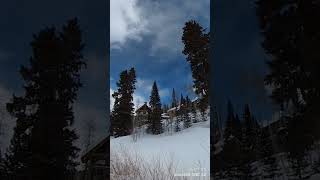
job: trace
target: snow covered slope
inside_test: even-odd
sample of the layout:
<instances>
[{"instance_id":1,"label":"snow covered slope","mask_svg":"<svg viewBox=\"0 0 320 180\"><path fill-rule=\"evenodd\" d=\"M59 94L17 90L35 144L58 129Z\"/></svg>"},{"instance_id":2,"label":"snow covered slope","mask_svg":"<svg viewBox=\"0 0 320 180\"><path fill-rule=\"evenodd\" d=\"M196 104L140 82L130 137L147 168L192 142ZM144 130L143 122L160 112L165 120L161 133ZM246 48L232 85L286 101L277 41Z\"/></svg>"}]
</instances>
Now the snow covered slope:
<instances>
[{"instance_id":1,"label":"snow covered slope","mask_svg":"<svg viewBox=\"0 0 320 180\"><path fill-rule=\"evenodd\" d=\"M125 149L132 155L136 153L141 156L143 160L148 162L152 164L152 161L160 157L161 160L166 161L171 158L173 158L174 162L177 163L177 173L188 173L191 171L195 172L195 169L201 168L206 170L206 174L209 175L210 167L210 120L206 121L192 124L192 127L183 130L172 134L173 135L167 134L154 135L146 134L142 136L134 143L132 136L127 136L116 138L111 138L110 143L111 153L119 152Z\"/></svg>"}]
</instances>

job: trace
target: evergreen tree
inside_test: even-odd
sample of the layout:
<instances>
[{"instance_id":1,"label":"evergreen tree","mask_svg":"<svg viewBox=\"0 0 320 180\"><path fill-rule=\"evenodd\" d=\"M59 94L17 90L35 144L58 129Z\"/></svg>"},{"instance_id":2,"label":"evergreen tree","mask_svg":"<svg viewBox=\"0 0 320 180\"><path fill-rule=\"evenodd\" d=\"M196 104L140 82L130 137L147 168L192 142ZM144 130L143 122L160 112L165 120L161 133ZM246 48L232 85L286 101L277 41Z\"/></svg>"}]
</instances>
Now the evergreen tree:
<instances>
[{"instance_id":1,"label":"evergreen tree","mask_svg":"<svg viewBox=\"0 0 320 180\"><path fill-rule=\"evenodd\" d=\"M226 174L228 178L235 178L239 179L247 174L246 170L248 170L248 164L244 163L243 158L244 160L244 155L242 151L241 132L241 127L239 119L237 115L235 117L233 106L230 100L228 100L227 107L227 118L225 127L224 132L224 146L222 154L225 161Z\"/></svg>"},{"instance_id":2,"label":"evergreen tree","mask_svg":"<svg viewBox=\"0 0 320 180\"><path fill-rule=\"evenodd\" d=\"M180 109L184 104L185 106L185 100L182 94L181 93L180 102Z\"/></svg>"},{"instance_id":3,"label":"evergreen tree","mask_svg":"<svg viewBox=\"0 0 320 180\"><path fill-rule=\"evenodd\" d=\"M234 132L234 133L238 140L239 139L241 142L242 140L242 127L240 119L237 113L234 120L234 127L235 125Z\"/></svg>"},{"instance_id":4,"label":"evergreen tree","mask_svg":"<svg viewBox=\"0 0 320 180\"><path fill-rule=\"evenodd\" d=\"M295 114L293 117L289 117L289 121L288 125L287 134L286 139L287 137L286 149L288 153L288 157L287 157L293 171L292 175L295 177L299 177L301 179L308 179L308 174L306 174L306 169L307 171L308 166L310 166L310 162L306 162L305 158L308 148L312 143L313 139L304 132L300 132L305 128L303 127L300 129L299 125L301 125L300 121L305 118L301 117L304 115L299 115Z\"/></svg>"},{"instance_id":5,"label":"evergreen tree","mask_svg":"<svg viewBox=\"0 0 320 180\"><path fill-rule=\"evenodd\" d=\"M193 123L197 123L198 122L197 117L197 113L195 105L192 103L191 104L191 108L190 112L191 110L191 115L192 117L191 118Z\"/></svg>"},{"instance_id":6,"label":"evergreen tree","mask_svg":"<svg viewBox=\"0 0 320 180\"><path fill-rule=\"evenodd\" d=\"M253 157L252 150L254 149L253 147L256 141L255 140L255 129L253 121L254 121L253 117L250 111L249 106L247 103L244 108L243 117L243 140L244 150L248 156L248 161L250 160L254 160L252 159ZM251 154L248 154L249 153Z\"/></svg>"},{"instance_id":7,"label":"evergreen tree","mask_svg":"<svg viewBox=\"0 0 320 180\"><path fill-rule=\"evenodd\" d=\"M177 107L177 101L175 91L173 87L172 96L172 101L171 108Z\"/></svg>"},{"instance_id":8,"label":"evergreen tree","mask_svg":"<svg viewBox=\"0 0 320 180\"><path fill-rule=\"evenodd\" d=\"M261 32L264 37L262 45L266 53L270 55L271 59L267 62L270 72L265 79L265 83L273 87L271 99L286 110L292 111L288 117L288 151L294 159L298 162L302 160L304 152L314 143L314 141L320 138L318 131L320 124L318 120L318 111L320 103L320 88L319 81L320 75L319 71L320 67L319 56L320 38L319 34L320 26L314 26L314 22L320 17L320 2L315 0L306 1L296 0L275 1L257 0L257 13L259 20Z\"/></svg>"},{"instance_id":9,"label":"evergreen tree","mask_svg":"<svg viewBox=\"0 0 320 180\"><path fill-rule=\"evenodd\" d=\"M47 28L41 31L36 35L31 43L33 55L30 59L30 67L22 66L20 72L25 82L24 88L26 94L22 97L13 97L13 101L7 104L7 108L10 113L17 118L17 122L11 144L6 156L7 157L6 164L11 173L16 173L15 178L21 178L38 180L43 179L64 179L75 170L77 153L79 149L72 144L77 138L75 131L71 129L74 119L72 106L77 96L77 92L81 85L79 75L80 71L85 65L82 55L82 50L84 46L82 42L81 33L77 19L72 19L63 27L61 32L57 32L55 28Z\"/></svg>"},{"instance_id":10,"label":"evergreen tree","mask_svg":"<svg viewBox=\"0 0 320 180\"><path fill-rule=\"evenodd\" d=\"M31 176L30 173L31 161L30 138L30 134L34 119L34 115L29 111L29 115L27 116L26 110L27 105L26 104L25 98L13 96L12 102L7 104L7 108L9 113L16 118L16 125L14 128L14 133L12 139L11 137L10 145L5 154L4 165L5 176L8 178L19 179L27 179Z\"/></svg>"},{"instance_id":11,"label":"evergreen tree","mask_svg":"<svg viewBox=\"0 0 320 180\"><path fill-rule=\"evenodd\" d=\"M113 136L113 128L112 124L114 123L113 120L113 114L114 113L110 112L110 118L109 131L109 135L112 136Z\"/></svg>"},{"instance_id":12,"label":"evergreen tree","mask_svg":"<svg viewBox=\"0 0 320 180\"><path fill-rule=\"evenodd\" d=\"M191 127L192 126L191 122L192 124L191 118L189 114L188 107L184 107L183 110L184 108L183 112L184 120L184 127L187 128Z\"/></svg>"},{"instance_id":13,"label":"evergreen tree","mask_svg":"<svg viewBox=\"0 0 320 180\"><path fill-rule=\"evenodd\" d=\"M192 20L185 23L183 30L182 40L184 44L184 48L183 52L187 57L187 62L189 62L191 66L192 74L194 81L193 87L195 88L195 93L201 97L200 101L201 103L202 110L207 108L209 100L209 65L208 61L209 57L209 33L206 33L204 28L200 26L200 24Z\"/></svg>"},{"instance_id":14,"label":"evergreen tree","mask_svg":"<svg viewBox=\"0 0 320 180\"><path fill-rule=\"evenodd\" d=\"M213 128L210 128L211 132L212 130L211 134L214 136L211 139L211 140L214 144L218 142L218 141L222 139L222 134L221 132L219 119L218 112L216 106L214 106L213 110L212 114L213 112L213 121L212 119L213 123Z\"/></svg>"},{"instance_id":15,"label":"evergreen tree","mask_svg":"<svg viewBox=\"0 0 320 180\"><path fill-rule=\"evenodd\" d=\"M187 98L184 98L182 94L181 93L181 97L179 111L179 115L180 121L183 121L184 128L188 128L191 127L191 119L189 115L188 104Z\"/></svg>"},{"instance_id":16,"label":"evergreen tree","mask_svg":"<svg viewBox=\"0 0 320 180\"><path fill-rule=\"evenodd\" d=\"M191 104L191 101L187 95L186 98L186 103L187 111L190 112L191 106L192 102Z\"/></svg>"},{"instance_id":17,"label":"evergreen tree","mask_svg":"<svg viewBox=\"0 0 320 180\"><path fill-rule=\"evenodd\" d=\"M0 148L0 179L4 179L5 178L4 173L4 168L3 161L2 152Z\"/></svg>"},{"instance_id":18,"label":"evergreen tree","mask_svg":"<svg viewBox=\"0 0 320 180\"><path fill-rule=\"evenodd\" d=\"M243 158L241 143L238 139L234 137L230 137L230 138L224 140L224 143L222 152L220 153L222 157L223 161L223 169L226 175L226 178L229 179L240 179L243 169L240 169L246 166L244 165L246 164L242 164L243 162Z\"/></svg>"},{"instance_id":19,"label":"evergreen tree","mask_svg":"<svg viewBox=\"0 0 320 180\"><path fill-rule=\"evenodd\" d=\"M187 120L190 125L189 128L192 124L192 122L193 122L191 113L192 103L188 96L186 96L186 112Z\"/></svg>"},{"instance_id":20,"label":"evergreen tree","mask_svg":"<svg viewBox=\"0 0 320 180\"><path fill-rule=\"evenodd\" d=\"M176 119L174 123L175 131L176 132L180 131L181 129L180 125L181 119L180 111L176 111Z\"/></svg>"},{"instance_id":21,"label":"evergreen tree","mask_svg":"<svg viewBox=\"0 0 320 180\"><path fill-rule=\"evenodd\" d=\"M162 108L162 112L164 113L168 113L167 112L169 109L167 104L164 104Z\"/></svg>"},{"instance_id":22,"label":"evergreen tree","mask_svg":"<svg viewBox=\"0 0 320 180\"><path fill-rule=\"evenodd\" d=\"M237 138L240 142L242 138L242 128L240 120L237 114L235 115L234 111L233 106L230 100L229 99L227 106L227 118L225 127L224 136L225 139L230 138L230 136Z\"/></svg>"},{"instance_id":23,"label":"evergreen tree","mask_svg":"<svg viewBox=\"0 0 320 180\"><path fill-rule=\"evenodd\" d=\"M183 117L182 109L182 105L184 101L182 94L181 95L180 100L179 105L180 103L179 108L178 106L175 113L176 113L175 129L175 132L177 132L181 130L180 123L183 122L183 118L182 115Z\"/></svg>"},{"instance_id":24,"label":"evergreen tree","mask_svg":"<svg viewBox=\"0 0 320 180\"><path fill-rule=\"evenodd\" d=\"M229 99L227 106L227 117L224 133L224 139L226 140L233 136L234 138L235 136L235 128L236 128L234 123L235 121L233 106L230 100Z\"/></svg>"},{"instance_id":25,"label":"evergreen tree","mask_svg":"<svg viewBox=\"0 0 320 180\"><path fill-rule=\"evenodd\" d=\"M278 177L277 176L281 173L279 173L279 168L277 160L275 156L274 155L275 153L273 144L272 140L271 129L268 128L261 132L259 137L260 139L259 147L260 157L262 160L264 166L263 167L265 174L263 178L269 178L273 179Z\"/></svg>"},{"instance_id":26,"label":"evergreen tree","mask_svg":"<svg viewBox=\"0 0 320 180\"><path fill-rule=\"evenodd\" d=\"M201 115L202 119L202 121L206 121L207 120L206 117L206 111L208 107L208 101L207 103L206 99L203 99L203 98L199 100L198 105Z\"/></svg>"},{"instance_id":27,"label":"evergreen tree","mask_svg":"<svg viewBox=\"0 0 320 180\"><path fill-rule=\"evenodd\" d=\"M159 134L163 132L162 124L161 119L161 105L160 98L156 82L154 81L152 88L149 105L150 105L151 110L150 117L150 123L148 128L150 133L155 134Z\"/></svg>"},{"instance_id":28,"label":"evergreen tree","mask_svg":"<svg viewBox=\"0 0 320 180\"><path fill-rule=\"evenodd\" d=\"M124 136L131 134L133 129L132 130L133 123L132 125L133 117L134 106L133 101L133 93L135 89L136 77L135 70L136 69L132 68L129 71L125 70L120 73L120 78L118 82L117 83L118 88L116 92L113 93L112 96L115 100L112 115L112 126L113 134L115 137Z\"/></svg>"},{"instance_id":29,"label":"evergreen tree","mask_svg":"<svg viewBox=\"0 0 320 180\"><path fill-rule=\"evenodd\" d=\"M258 152L259 138L260 129L259 125L251 113L248 104L246 104L244 108L243 116L242 135L241 142L242 140L242 150L241 155L242 153L243 162L242 166L240 170L244 178L250 178L252 171L251 165L250 164L256 160L257 160L258 156Z\"/></svg>"}]
</instances>

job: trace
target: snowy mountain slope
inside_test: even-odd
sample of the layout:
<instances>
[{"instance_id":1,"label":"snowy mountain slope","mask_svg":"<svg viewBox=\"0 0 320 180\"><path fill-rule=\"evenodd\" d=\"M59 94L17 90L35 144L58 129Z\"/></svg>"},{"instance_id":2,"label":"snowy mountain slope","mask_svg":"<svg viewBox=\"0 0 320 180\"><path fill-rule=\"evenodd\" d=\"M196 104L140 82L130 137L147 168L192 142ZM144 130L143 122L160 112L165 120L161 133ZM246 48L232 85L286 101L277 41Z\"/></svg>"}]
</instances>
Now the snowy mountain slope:
<instances>
[{"instance_id":1,"label":"snowy mountain slope","mask_svg":"<svg viewBox=\"0 0 320 180\"><path fill-rule=\"evenodd\" d=\"M111 154L114 153L119 152L125 148L133 157L135 153L140 155L144 161L152 164L153 158L159 158L164 161L166 161L171 158L173 158L175 163L177 163L177 173L187 173L195 169L200 168L204 168L209 176L210 164L210 121L201 122L192 124L192 127L183 130L179 132L173 133L172 135L163 133L159 135L154 135L146 134L141 137L134 143L132 136L127 136L116 138L111 138L110 143Z\"/></svg>"}]
</instances>

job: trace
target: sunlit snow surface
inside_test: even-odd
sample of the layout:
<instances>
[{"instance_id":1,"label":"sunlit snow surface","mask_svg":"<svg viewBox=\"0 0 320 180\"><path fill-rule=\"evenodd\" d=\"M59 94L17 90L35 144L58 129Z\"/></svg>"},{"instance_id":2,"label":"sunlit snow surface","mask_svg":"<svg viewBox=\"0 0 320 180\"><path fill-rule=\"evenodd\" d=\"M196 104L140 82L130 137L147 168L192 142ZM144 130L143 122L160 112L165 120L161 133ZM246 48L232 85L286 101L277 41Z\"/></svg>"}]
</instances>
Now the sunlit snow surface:
<instances>
[{"instance_id":1,"label":"sunlit snow surface","mask_svg":"<svg viewBox=\"0 0 320 180\"><path fill-rule=\"evenodd\" d=\"M116 138L111 138L110 143L111 152L119 152L125 149L129 152L133 154L137 153L147 162L152 164L153 158L160 158L164 163L168 161L172 156L177 165L177 173L190 173L190 171L195 171L195 169L201 168L203 173L204 169L209 177L210 167L210 120L204 121L206 122L193 123L191 127L178 132L169 133L165 133L158 135L143 134L134 143L132 136L127 136Z\"/></svg>"}]
</instances>

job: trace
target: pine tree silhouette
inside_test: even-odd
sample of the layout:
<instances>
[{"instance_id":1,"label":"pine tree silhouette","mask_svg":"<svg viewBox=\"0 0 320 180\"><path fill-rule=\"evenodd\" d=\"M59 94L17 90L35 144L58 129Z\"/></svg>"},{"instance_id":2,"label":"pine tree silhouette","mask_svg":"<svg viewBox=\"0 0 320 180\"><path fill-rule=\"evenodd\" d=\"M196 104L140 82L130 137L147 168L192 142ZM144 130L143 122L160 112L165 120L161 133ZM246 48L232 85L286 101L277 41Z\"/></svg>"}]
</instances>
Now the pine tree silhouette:
<instances>
[{"instance_id":1,"label":"pine tree silhouette","mask_svg":"<svg viewBox=\"0 0 320 180\"><path fill-rule=\"evenodd\" d=\"M129 71L125 70L120 73L120 78L118 82L117 81L118 90L112 94L112 96L115 100L112 113L112 133L114 137L125 136L131 134L132 130L132 125L134 105L132 101L133 101L133 93L135 89L136 77L135 70L136 69L132 68Z\"/></svg>"},{"instance_id":2,"label":"pine tree silhouette","mask_svg":"<svg viewBox=\"0 0 320 180\"><path fill-rule=\"evenodd\" d=\"M14 97L12 102L7 104L7 108L10 113L17 118L17 124L14 130L14 135L11 141L11 145L7 153L7 164L16 178L21 178L38 180L43 179L65 179L67 175L75 170L77 153L79 149L72 143L78 138L74 130L70 128L74 122L74 118L72 106L77 97L77 91L81 87L80 76L80 71L85 65L82 54L82 49L85 47L82 41L81 32L77 19L72 19L63 26L61 31L57 32L56 28L46 28L35 35L31 43L33 54L30 60L30 67L22 66L20 72L25 82L25 95L22 97ZM23 162L22 166L18 163Z\"/></svg>"},{"instance_id":3,"label":"pine tree silhouette","mask_svg":"<svg viewBox=\"0 0 320 180\"><path fill-rule=\"evenodd\" d=\"M192 76L194 80L194 86L196 95L197 93L200 97L200 108L203 112L207 109L209 101L209 65L208 61L209 57L209 33L206 33L204 28L200 26L200 24L193 20L186 22L183 28L182 42L184 43L184 47L183 54L187 56L187 60L190 64L192 72Z\"/></svg>"},{"instance_id":4,"label":"pine tree silhouette","mask_svg":"<svg viewBox=\"0 0 320 180\"><path fill-rule=\"evenodd\" d=\"M161 105L160 98L157 86L156 81L154 81L152 88L149 105L150 105L151 110L150 119L150 123L149 128L152 134L159 134L163 132L161 117Z\"/></svg>"},{"instance_id":5,"label":"pine tree silhouette","mask_svg":"<svg viewBox=\"0 0 320 180\"><path fill-rule=\"evenodd\" d=\"M35 118L33 114L29 114L28 117L26 113L27 101L22 97L17 97L13 95L12 101L7 104L7 109L10 114L16 118L16 125L14 128L14 133L12 139L11 137L10 145L5 154L4 163L5 178L22 179L27 179L31 176L30 174L31 162L30 137L30 132L33 125L34 118Z\"/></svg>"},{"instance_id":6,"label":"pine tree silhouette","mask_svg":"<svg viewBox=\"0 0 320 180\"><path fill-rule=\"evenodd\" d=\"M230 100L229 99L227 106L227 116L225 128L224 133L224 139L227 140L231 137L235 137L236 135L235 129L236 131L235 119L233 106Z\"/></svg>"},{"instance_id":7,"label":"pine tree silhouette","mask_svg":"<svg viewBox=\"0 0 320 180\"><path fill-rule=\"evenodd\" d=\"M177 107L177 101L175 91L173 87L172 96L172 101L171 108Z\"/></svg>"},{"instance_id":8,"label":"pine tree silhouette","mask_svg":"<svg viewBox=\"0 0 320 180\"><path fill-rule=\"evenodd\" d=\"M288 121L286 129L287 151L296 171L296 176L302 177L303 159L307 150L313 145L315 141L320 139L320 135L318 131L320 124L318 120L318 112L320 105L320 86L318 80L320 76L319 71L320 67L319 56L320 39L319 34L320 26L314 23L319 17L320 3L314 0L308 1L292 0L294 1L276 1L258 0L256 3L257 6L256 11L259 21L261 33L264 37L262 46L267 54L271 56L267 64L269 68L269 73L265 79L265 83L273 87L271 98L277 104L287 112L286 119Z\"/></svg>"}]
</instances>

